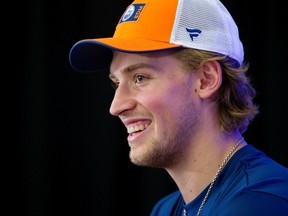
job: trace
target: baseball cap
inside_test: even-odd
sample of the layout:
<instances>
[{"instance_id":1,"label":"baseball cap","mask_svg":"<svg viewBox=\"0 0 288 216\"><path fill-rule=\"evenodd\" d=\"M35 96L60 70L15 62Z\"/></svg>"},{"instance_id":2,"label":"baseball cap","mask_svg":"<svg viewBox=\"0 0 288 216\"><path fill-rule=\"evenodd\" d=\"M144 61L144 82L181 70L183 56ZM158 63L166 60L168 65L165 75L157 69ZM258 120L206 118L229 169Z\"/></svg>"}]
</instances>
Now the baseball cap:
<instances>
[{"instance_id":1,"label":"baseball cap","mask_svg":"<svg viewBox=\"0 0 288 216\"><path fill-rule=\"evenodd\" d=\"M85 39L76 42L71 49L69 55L69 60L71 65L76 71L83 72L92 72L109 68L112 58L112 50L130 53L141 53L154 52L181 48L190 48L204 50L226 55L235 60L241 65L243 61L244 55L243 46L239 37L238 27L226 7L218 0L134 0L126 9L116 25L115 31L113 37Z\"/></svg>"}]
</instances>

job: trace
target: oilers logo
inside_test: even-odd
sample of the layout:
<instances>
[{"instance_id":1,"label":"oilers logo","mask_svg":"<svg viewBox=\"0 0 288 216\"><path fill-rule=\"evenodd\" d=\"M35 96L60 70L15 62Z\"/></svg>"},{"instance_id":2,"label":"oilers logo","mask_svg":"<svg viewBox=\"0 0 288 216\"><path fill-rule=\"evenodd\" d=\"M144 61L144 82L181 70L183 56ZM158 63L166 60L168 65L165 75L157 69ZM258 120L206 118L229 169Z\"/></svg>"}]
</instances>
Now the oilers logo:
<instances>
[{"instance_id":1,"label":"oilers logo","mask_svg":"<svg viewBox=\"0 0 288 216\"><path fill-rule=\"evenodd\" d=\"M145 4L133 4L129 6L124 13L121 18L119 23L131 21L135 22L136 21L137 21L140 16L142 11L145 6Z\"/></svg>"}]
</instances>

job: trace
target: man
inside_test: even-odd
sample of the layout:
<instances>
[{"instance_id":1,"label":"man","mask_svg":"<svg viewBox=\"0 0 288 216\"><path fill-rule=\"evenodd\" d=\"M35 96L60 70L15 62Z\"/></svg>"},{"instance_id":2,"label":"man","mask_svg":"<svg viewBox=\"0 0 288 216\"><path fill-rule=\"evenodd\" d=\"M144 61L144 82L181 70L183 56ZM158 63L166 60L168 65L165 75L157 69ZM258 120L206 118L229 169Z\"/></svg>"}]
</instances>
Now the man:
<instances>
[{"instance_id":1,"label":"man","mask_svg":"<svg viewBox=\"0 0 288 216\"><path fill-rule=\"evenodd\" d=\"M199 215L228 216L242 215L249 216L288 215L288 169L274 161L245 141L242 135L258 112L258 106L253 102L255 92L246 73L249 66L244 60L243 46L239 38L238 29L231 15L219 0L135 0L126 10L119 21L112 38L88 39L77 42L72 48L70 54L70 63L76 71L91 72L110 68L109 76L115 88L115 94L110 109L111 114L119 117L127 129L130 149L130 158L133 163L142 166L162 168L166 170L175 182L179 190L161 199L151 211L151 215Z\"/></svg>"}]
</instances>

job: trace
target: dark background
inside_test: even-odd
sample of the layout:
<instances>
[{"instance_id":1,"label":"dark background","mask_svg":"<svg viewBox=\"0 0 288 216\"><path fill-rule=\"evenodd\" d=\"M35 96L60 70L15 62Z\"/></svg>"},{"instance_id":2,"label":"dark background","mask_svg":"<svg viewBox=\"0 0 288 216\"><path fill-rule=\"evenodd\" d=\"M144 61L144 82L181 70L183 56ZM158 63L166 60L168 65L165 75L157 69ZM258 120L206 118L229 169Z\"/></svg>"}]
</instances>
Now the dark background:
<instances>
[{"instance_id":1,"label":"dark background","mask_svg":"<svg viewBox=\"0 0 288 216\"><path fill-rule=\"evenodd\" d=\"M70 67L68 59L69 52L74 43L85 38L113 36L114 28L122 13L131 1L108 0L102 1L92 0L72 1L33 0L17 2L1 2L1 37L2 119L1 166L0 194L1 198L0 214L4 216L21 214L30 216L63 215L128 215L147 216L156 200L177 188L165 171L139 167L131 164L128 157L128 146L126 140L126 131L117 118L110 116L109 107L113 92L106 74L79 74ZM245 59L251 63L250 73L253 78L253 82L258 93L256 100L260 107L260 114L251 125L245 135L246 140L282 164L288 167L287 132L287 63L288 59L287 24L288 18L283 1L222 0L238 24L241 38L245 48Z\"/></svg>"}]
</instances>

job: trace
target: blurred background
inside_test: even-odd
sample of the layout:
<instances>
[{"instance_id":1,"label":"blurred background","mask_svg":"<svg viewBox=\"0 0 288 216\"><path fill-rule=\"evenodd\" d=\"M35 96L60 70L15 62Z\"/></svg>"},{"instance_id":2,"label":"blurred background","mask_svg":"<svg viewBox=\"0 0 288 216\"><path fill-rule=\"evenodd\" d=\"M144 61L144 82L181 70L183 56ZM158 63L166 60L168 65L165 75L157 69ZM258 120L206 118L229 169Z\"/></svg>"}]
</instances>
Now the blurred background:
<instances>
[{"instance_id":1,"label":"blurred background","mask_svg":"<svg viewBox=\"0 0 288 216\"><path fill-rule=\"evenodd\" d=\"M48 216L57 214L89 216L94 215L127 215L148 216L152 207L158 199L176 189L174 183L165 171L132 165L129 160L126 131L118 119L109 114L109 107L114 93L106 73L82 74L73 71L68 60L69 52L74 43L85 38L112 36L116 25L124 10L132 1L124 0L120 1L107 0L103 1L89 0L76 1L72 0L53 1L49 0L30 0L17 2L1 2L1 51L3 94L2 110L3 118L2 131L3 137L1 145L0 190L1 201L0 214L4 216L19 214L33 216ZM283 165L288 166L287 133L287 92L288 45L286 32L288 18L284 1L275 0L266 2L242 0L222 0L230 11L239 27L240 34L245 50L245 59L251 63L250 73L255 87L258 92L256 101L260 106L260 113L244 135L247 141L260 149Z\"/></svg>"}]
</instances>

